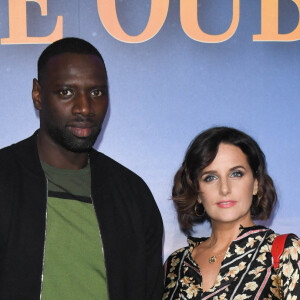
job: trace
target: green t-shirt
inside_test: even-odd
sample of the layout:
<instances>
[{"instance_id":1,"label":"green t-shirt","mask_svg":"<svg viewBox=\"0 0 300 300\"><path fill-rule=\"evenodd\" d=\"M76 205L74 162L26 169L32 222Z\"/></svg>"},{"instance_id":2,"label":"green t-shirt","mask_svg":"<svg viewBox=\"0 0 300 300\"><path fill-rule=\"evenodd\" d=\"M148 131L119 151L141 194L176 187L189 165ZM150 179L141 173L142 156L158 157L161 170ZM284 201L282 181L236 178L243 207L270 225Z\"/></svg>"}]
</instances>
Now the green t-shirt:
<instances>
[{"instance_id":1,"label":"green t-shirt","mask_svg":"<svg viewBox=\"0 0 300 300\"><path fill-rule=\"evenodd\" d=\"M71 170L59 169L42 162L42 166L48 181L47 221L44 264L42 292L42 300L58 300L62 299L66 300L70 299L74 300L91 299L108 300L105 267L99 228L93 205L90 198L91 190L91 186L90 165L80 170Z\"/></svg>"}]
</instances>

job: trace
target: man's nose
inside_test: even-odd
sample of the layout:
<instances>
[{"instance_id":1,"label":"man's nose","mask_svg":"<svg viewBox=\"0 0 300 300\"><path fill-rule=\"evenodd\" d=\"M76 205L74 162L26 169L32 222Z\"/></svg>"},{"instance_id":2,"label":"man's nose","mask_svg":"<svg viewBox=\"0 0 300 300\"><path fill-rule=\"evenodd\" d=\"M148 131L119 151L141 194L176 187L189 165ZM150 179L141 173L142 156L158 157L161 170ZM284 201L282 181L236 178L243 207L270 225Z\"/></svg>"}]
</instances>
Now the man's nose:
<instances>
[{"instance_id":1,"label":"man's nose","mask_svg":"<svg viewBox=\"0 0 300 300\"><path fill-rule=\"evenodd\" d=\"M80 114L86 116L94 114L92 103L92 100L91 100L89 95L84 92L79 92L74 99L72 114Z\"/></svg>"}]
</instances>

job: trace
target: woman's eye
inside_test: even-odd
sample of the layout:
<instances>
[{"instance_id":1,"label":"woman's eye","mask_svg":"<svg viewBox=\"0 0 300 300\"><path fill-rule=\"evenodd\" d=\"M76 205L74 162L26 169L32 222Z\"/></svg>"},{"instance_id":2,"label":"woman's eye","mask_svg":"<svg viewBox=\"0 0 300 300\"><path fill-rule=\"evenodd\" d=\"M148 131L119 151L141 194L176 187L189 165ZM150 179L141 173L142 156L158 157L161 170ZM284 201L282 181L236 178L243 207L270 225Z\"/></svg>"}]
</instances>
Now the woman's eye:
<instances>
[{"instance_id":1,"label":"woman's eye","mask_svg":"<svg viewBox=\"0 0 300 300\"><path fill-rule=\"evenodd\" d=\"M231 173L230 176L231 177L241 177L245 174L241 171L235 171Z\"/></svg>"},{"instance_id":2,"label":"woman's eye","mask_svg":"<svg viewBox=\"0 0 300 300\"><path fill-rule=\"evenodd\" d=\"M95 97L99 97L100 96L103 94L101 90L97 89L92 91L91 90L91 95Z\"/></svg>"},{"instance_id":3,"label":"woman's eye","mask_svg":"<svg viewBox=\"0 0 300 300\"><path fill-rule=\"evenodd\" d=\"M208 175L204 177L203 180L205 182L210 182L218 178L214 175Z\"/></svg>"},{"instance_id":4,"label":"woman's eye","mask_svg":"<svg viewBox=\"0 0 300 300\"><path fill-rule=\"evenodd\" d=\"M59 95L64 96L71 96L72 94L71 90L67 89L62 89L64 90L59 90L58 93Z\"/></svg>"}]
</instances>

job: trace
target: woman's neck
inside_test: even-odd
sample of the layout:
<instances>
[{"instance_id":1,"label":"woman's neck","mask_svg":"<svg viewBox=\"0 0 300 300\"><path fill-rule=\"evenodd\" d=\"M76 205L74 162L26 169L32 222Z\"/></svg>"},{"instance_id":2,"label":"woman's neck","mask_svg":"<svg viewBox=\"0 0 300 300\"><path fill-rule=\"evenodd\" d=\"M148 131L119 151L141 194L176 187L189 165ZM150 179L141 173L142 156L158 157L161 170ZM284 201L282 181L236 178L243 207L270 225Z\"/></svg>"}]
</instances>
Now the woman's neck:
<instances>
[{"instance_id":1,"label":"woman's neck","mask_svg":"<svg viewBox=\"0 0 300 300\"><path fill-rule=\"evenodd\" d=\"M239 235L240 231L240 226L246 227L250 227L255 225L251 219L250 221L246 222L225 223L221 223L212 221L212 231L211 236L206 242L206 246L209 248L219 249L223 249L229 246L234 239Z\"/></svg>"}]
</instances>

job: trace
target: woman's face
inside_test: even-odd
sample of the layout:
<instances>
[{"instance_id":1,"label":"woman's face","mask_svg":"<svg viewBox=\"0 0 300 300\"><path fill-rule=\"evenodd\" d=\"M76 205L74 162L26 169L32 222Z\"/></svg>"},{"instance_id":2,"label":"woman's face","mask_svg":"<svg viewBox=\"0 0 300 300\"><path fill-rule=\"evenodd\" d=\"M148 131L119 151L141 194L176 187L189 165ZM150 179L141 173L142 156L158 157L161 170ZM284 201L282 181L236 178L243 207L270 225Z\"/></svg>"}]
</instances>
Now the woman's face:
<instances>
[{"instance_id":1,"label":"woman's face","mask_svg":"<svg viewBox=\"0 0 300 300\"><path fill-rule=\"evenodd\" d=\"M239 147L229 144L221 143L216 156L212 163L204 169L200 175L199 182L200 193L198 201L203 204L206 212L209 216L212 222L223 222L225 223L236 222L244 226L249 226L253 224L251 217L250 209L252 202L253 195L257 194L258 182L254 177L246 156Z\"/></svg>"}]
</instances>

